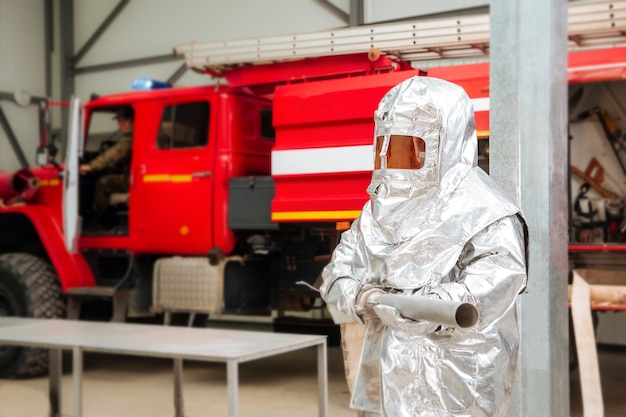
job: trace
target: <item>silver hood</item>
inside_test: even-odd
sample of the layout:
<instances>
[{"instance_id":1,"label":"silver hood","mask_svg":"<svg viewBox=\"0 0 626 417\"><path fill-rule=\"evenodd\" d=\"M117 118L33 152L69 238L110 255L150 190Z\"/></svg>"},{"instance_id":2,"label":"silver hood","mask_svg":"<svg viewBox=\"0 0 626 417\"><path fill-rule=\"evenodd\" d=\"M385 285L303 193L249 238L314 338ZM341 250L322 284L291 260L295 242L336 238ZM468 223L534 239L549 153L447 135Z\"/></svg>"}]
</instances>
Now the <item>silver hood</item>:
<instances>
[{"instance_id":1,"label":"silver hood","mask_svg":"<svg viewBox=\"0 0 626 417\"><path fill-rule=\"evenodd\" d=\"M375 137L383 136L388 141L391 135L403 135L421 138L425 142L426 148L424 164L419 170L397 169L386 169L384 158L376 154L373 158L381 158L381 169L375 170L368 190L371 200L371 212L381 231L391 241L396 243L415 235L417 230L426 228L433 219L423 216L415 218L414 213L437 211L437 207L455 190L463 177L477 165L477 145L473 109L465 91L459 86L439 79L423 77L413 77L394 87L383 97L375 114Z\"/></svg>"}]
</instances>

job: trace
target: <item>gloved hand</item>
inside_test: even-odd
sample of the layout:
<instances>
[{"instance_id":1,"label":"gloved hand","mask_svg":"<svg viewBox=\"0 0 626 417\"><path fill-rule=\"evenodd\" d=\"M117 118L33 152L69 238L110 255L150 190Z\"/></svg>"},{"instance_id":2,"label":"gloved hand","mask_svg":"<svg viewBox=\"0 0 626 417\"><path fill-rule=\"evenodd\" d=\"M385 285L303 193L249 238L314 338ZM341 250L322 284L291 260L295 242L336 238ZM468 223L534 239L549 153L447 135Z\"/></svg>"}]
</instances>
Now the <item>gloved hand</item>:
<instances>
[{"instance_id":1,"label":"gloved hand","mask_svg":"<svg viewBox=\"0 0 626 417\"><path fill-rule=\"evenodd\" d=\"M381 321L392 330L405 332L417 335L425 335L431 333L436 330L439 326L435 323L424 321L417 321L403 317L396 309L390 306L381 304L378 304L373 307L373 310Z\"/></svg>"},{"instance_id":2,"label":"gloved hand","mask_svg":"<svg viewBox=\"0 0 626 417\"><path fill-rule=\"evenodd\" d=\"M359 283L353 279L345 277L337 279L328 286L322 285L320 292L335 323L337 324L351 322L355 321L362 324L362 320L356 310L356 302Z\"/></svg>"},{"instance_id":3,"label":"gloved hand","mask_svg":"<svg viewBox=\"0 0 626 417\"><path fill-rule=\"evenodd\" d=\"M365 284L359 288L359 291L356 298L356 310L357 314L371 318L377 317L376 313L374 312L373 307L376 304L375 301L376 296L385 293L380 287L370 284Z\"/></svg>"}]
</instances>

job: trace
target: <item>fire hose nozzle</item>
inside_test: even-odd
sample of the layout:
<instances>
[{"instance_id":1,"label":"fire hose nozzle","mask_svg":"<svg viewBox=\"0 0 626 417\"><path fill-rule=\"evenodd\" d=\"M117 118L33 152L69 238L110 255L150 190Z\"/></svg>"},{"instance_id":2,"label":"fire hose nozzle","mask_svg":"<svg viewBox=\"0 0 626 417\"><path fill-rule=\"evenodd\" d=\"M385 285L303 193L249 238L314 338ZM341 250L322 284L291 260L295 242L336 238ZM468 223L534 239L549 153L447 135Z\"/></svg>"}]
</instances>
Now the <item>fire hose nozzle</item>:
<instances>
[{"instance_id":1,"label":"fire hose nozzle","mask_svg":"<svg viewBox=\"0 0 626 417\"><path fill-rule=\"evenodd\" d=\"M30 169L22 169L13 174L9 174L4 172L0 172L0 199L5 202L15 200L20 200L27 201L33 198L36 194L39 187L39 180Z\"/></svg>"},{"instance_id":2,"label":"fire hose nozzle","mask_svg":"<svg viewBox=\"0 0 626 417\"><path fill-rule=\"evenodd\" d=\"M396 309L403 317L417 321L427 321L449 327L462 328L472 327L478 320L479 314L477 308L471 303L437 299L421 296L412 296L383 293L381 289L376 291L372 290L370 293L364 292L363 297L367 296L368 306L368 310L374 311L373 306L380 304L390 306Z\"/></svg>"}]
</instances>

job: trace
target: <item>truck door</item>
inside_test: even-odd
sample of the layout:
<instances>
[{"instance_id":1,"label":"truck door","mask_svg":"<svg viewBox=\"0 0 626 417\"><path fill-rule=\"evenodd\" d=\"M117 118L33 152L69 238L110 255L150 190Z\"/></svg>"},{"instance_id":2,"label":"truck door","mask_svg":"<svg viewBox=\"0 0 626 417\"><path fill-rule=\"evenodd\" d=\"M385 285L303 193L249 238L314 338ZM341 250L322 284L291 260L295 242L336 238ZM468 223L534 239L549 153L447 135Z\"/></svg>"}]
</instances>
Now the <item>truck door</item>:
<instances>
[{"instance_id":1,"label":"truck door","mask_svg":"<svg viewBox=\"0 0 626 417\"><path fill-rule=\"evenodd\" d=\"M160 109L158 132L154 138L149 139L144 159L138 168L141 172L136 177L136 188L140 196L139 232L142 236L146 251L154 253L193 254L205 254L213 246L212 213L214 146L209 139L211 106L209 101L197 101L195 102L174 102L163 105Z\"/></svg>"},{"instance_id":2,"label":"truck door","mask_svg":"<svg viewBox=\"0 0 626 417\"><path fill-rule=\"evenodd\" d=\"M73 97L71 103L69 122L69 130L65 166L63 176L64 181L63 198L63 229L66 248L71 253L75 253L77 249L77 239L80 232L79 229L80 220L79 215L78 196L79 157L81 153L83 125L83 110L79 98Z\"/></svg>"}]
</instances>

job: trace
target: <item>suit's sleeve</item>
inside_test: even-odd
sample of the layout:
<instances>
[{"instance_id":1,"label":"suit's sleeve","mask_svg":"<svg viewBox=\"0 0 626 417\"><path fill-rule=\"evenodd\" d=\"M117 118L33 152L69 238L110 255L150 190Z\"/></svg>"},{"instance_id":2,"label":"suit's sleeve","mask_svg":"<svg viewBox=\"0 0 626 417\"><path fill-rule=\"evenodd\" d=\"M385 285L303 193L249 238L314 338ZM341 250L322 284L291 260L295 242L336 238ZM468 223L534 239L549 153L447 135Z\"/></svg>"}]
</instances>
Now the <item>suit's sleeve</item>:
<instances>
[{"instance_id":1,"label":"suit's sleeve","mask_svg":"<svg viewBox=\"0 0 626 417\"><path fill-rule=\"evenodd\" d=\"M328 309L332 316L335 323L344 323L356 321L362 324L362 320L356 310L356 300L360 286L358 278L354 276L352 266L356 241L356 229L359 221L357 218L350 229L344 232L341 236L341 240L335 249L332 256L331 261L324 269L322 273L323 282L319 292L326 303Z\"/></svg>"},{"instance_id":2,"label":"suit's sleeve","mask_svg":"<svg viewBox=\"0 0 626 417\"><path fill-rule=\"evenodd\" d=\"M465 246L455 268L451 272L445 281L431 289L430 294L436 294L439 298L457 301L472 302L478 309L481 323L486 324L494 322L506 312L519 294L526 288L527 279L526 258L526 226L521 216L511 216L496 221L474 236Z\"/></svg>"}]
</instances>

